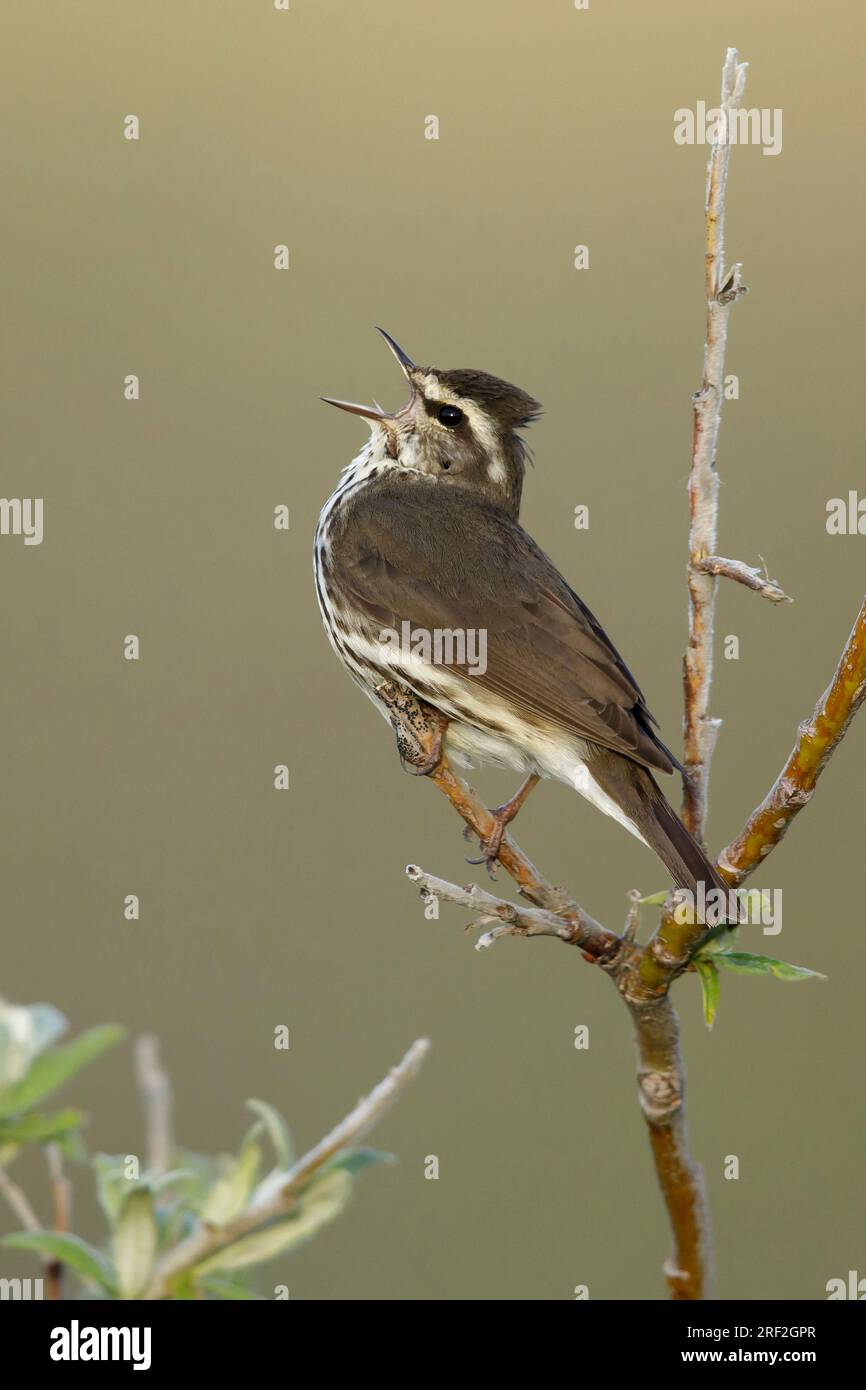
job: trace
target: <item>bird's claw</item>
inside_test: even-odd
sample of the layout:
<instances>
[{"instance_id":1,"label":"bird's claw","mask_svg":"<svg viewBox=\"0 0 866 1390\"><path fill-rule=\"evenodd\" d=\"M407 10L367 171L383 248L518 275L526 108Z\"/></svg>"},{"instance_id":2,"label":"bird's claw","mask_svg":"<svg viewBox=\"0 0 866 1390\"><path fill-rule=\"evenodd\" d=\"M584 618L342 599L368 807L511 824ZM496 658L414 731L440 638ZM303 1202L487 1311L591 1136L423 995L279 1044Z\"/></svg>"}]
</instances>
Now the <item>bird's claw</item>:
<instances>
[{"instance_id":1,"label":"bird's claw","mask_svg":"<svg viewBox=\"0 0 866 1390\"><path fill-rule=\"evenodd\" d=\"M485 865L489 877L494 880L497 878L495 866L498 860L506 827L510 818L503 815L503 808L497 808L491 811L494 821L493 830L486 836L479 836L479 844L483 854L477 858L466 858L466 862L473 866ZM464 830L464 838L469 839L474 834L472 827L468 826Z\"/></svg>"},{"instance_id":2,"label":"bird's claw","mask_svg":"<svg viewBox=\"0 0 866 1390\"><path fill-rule=\"evenodd\" d=\"M468 839L474 833L478 835L482 856L476 859L467 859L467 863L476 866L485 863L490 879L496 879L495 864L499 858L506 828L515 818L527 797L539 780L539 774L531 773L512 798L502 805L490 810L494 828L484 837L467 824L464 830L464 837Z\"/></svg>"}]
</instances>

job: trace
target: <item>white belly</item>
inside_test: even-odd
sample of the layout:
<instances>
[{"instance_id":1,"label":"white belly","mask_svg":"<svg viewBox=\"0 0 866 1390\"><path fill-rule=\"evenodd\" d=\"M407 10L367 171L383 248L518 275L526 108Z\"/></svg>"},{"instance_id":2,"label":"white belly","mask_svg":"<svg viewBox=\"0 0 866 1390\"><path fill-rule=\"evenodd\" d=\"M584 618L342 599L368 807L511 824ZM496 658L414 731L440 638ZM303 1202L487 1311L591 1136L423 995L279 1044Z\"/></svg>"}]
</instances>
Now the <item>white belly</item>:
<instances>
[{"instance_id":1,"label":"white belly","mask_svg":"<svg viewBox=\"0 0 866 1390\"><path fill-rule=\"evenodd\" d=\"M519 744L506 737L480 730L471 725L453 722L448 725L445 741L446 750L460 764L468 767L487 764L556 779L573 788L600 811L614 819L644 844L644 838L619 807L594 779L584 758L584 750L579 740L564 738L560 735L527 734L524 727Z\"/></svg>"},{"instance_id":2,"label":"white belly","mask_svg":"<svg viewBox=\"0 0 866 1390\"><path fill-rule=\"evenodd\" d=\"M483 727L490 715L489 698L475 698L470 682L457 678L446 668L433 667L419 659L403 654L394 675L411 689L413 674L428 685L434 682L439 686L436 704L449 719L445 739L445 750L460 766L469 767L485 764L556 779L573 788L604 814L613 818L643 843L644 838L620 808L593 778L585 761L585 747L581 741L556 729L547 733L532 728L501 702L495 710L495 721L501 732ZM364 670L363 661L382 663L383 648L356 632L352 637L353 660L348 660L345 652L340 653L355 677L386 720L390 721L390 712L374 691L380 677ZM477 711L479 723L470 722Z\"/></svg>"}]
</instances>

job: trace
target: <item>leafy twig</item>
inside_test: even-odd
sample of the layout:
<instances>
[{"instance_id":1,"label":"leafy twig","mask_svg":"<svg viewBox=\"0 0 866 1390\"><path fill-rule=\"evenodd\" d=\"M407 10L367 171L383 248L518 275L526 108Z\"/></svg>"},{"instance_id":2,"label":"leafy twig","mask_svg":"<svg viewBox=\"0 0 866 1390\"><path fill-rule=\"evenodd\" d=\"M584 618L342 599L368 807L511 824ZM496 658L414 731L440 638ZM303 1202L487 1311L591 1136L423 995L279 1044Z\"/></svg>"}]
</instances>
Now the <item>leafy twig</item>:
<instances>
[{"instance_id":1,"label":"leafy twig","mask_svg":"<svg viewBox=\"0 0 866 1390\"><path fill-rule=\"evenodd\" d=\"M415 1041L401 1060L375 1088L320 1142L286 1171L273 1174L263 1180L240 1216L225 1225L216 1226L202 1221L192 1233L166 1254L158 1263L149 1286L143 1295L147 1300L165 1297L173 1280L200 1265L210 1256L291 1211L300 1192L312 1177L343 1149L366 1133L377 1123L398 1093L416 1075L431 1046L425 1038Z\"/></svg>"}]
</instances>

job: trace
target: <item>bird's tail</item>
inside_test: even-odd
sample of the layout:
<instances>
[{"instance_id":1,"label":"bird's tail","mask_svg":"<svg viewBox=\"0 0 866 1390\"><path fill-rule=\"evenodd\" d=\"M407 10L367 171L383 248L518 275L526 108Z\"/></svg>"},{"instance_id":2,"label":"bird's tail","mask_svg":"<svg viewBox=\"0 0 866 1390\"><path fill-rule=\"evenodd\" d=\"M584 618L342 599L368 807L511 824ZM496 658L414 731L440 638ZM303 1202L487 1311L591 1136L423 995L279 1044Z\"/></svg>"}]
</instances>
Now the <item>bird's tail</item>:
<instances>
[{"instance_id":1,"label":"bird's tail","mask_svg":"<svg viewBox=\"0 0 866 1390\"><path fill-rule=\"evenodd\" d=\"M649 793L645 803L647 814L640 828L644 837L671 873L676 886L697 894L699 884L703 882L705 894L715 889L727 894L729 889L712 863L670 805L650 773L644 773Z\"/></svg>"},{"instance_id":2,"label":"bird's tail","mask_svg":"<svg viewBox=\"0 0 866 1390\"><path fill-rule=\"evenodd\" d=\"M729 889L712 863L670 805L650 772L644 766L597 748L588 765L592 776L608 797L614 801L642 839L658 856L669 872L677 888L684 889L700 898L699 885L703 884L704 896L715 889L727 894Z\"/></svg>"}]
</instances>

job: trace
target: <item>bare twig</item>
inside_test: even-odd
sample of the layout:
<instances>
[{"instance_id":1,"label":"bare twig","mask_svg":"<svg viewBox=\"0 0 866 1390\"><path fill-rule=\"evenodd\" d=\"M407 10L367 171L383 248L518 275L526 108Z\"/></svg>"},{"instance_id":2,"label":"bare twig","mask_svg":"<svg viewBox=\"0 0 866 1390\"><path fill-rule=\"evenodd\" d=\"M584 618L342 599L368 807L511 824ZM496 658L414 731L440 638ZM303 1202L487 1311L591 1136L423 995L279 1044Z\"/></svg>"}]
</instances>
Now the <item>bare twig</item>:
<instances>
[{"instance_id":1,"label":"bare twig","mask_svg":"<svg viewBox=\"0 0 866 1390\"><path fill-rule=\"evenodd\" d=\"M504 935L550 936L592 952L595 957L601 956L616 938L583 912L580 922L566 921L563 917L544 909L526 908L496 897L475 885L460 887L425 872L416 865L407 865L406 875L418 885L425 898L447 901L467 908L478 916L472 926L487 926L493 921L501 924L484 934L476 944L482 949Z\"/></svg>"},{"instance_id":2,"label":"bare twig","mask_svg":"<svg viewBox=\"0 0 866 1390\"><path fill-rule=\"evenodd\" d=\"M137 1039L135 1046L135 1060L136 1074L145 1114L146 1132L146 1163L149 1172L158 1177L169 1170L173 1150L172 1129L172 1092L170 1082L160 1062L158 1040L153 1035L145 1035Z\"/></svg>"},{"instance_id":3,"label":"bare twig","mask_svg":"<svg viewBox=\"0 0 866 1390\"><path fill-rule=\"evenodd\" d=\"M66 1233L69 1229L71 1217L72 1188L63 1171L63 1163L61 1150L57 1144L47 1144L45 1154L49 1173L52 1197L52 1228L55 1233ZM62 1298L62 1290L64 1267L62 1260L49 1257L45 1267L48 1300L58 1300Z\"/></svg>"},{"instance_id":4,"label":"bare twig","mask_svg":"<svg viewBox=\"0 0 866 1390\"><path fill-rule=\"evenodd\" d=\"M482 840L489 838L495 826L494 818L475 792L457 775L439 746L441 732L439 716L431 708L409 691L393 683L379 687L378 693L389 707L403 761L422 767L432 766L428 777L447 798L469 828ZM570 896L565 889L552 886L523 852L508 833L503 836L497 860L515 881L522 896L535 905L553 913L586 935L585 953L595 956L606 953L616 942L616 934L604 931Z\"/></svg>"},{"instance_id":5,"label":"bare twig","mask_svg":"<svg viewBox=\"0 0 866 1390\"><path fill-rule=\"evenodd\" d=\"M218 1227L203 1223L158 1262L152 1283L143 1297L152 1300L165 1296L171 1280L200 1263L206 1257L291 1210L301 1190L320 1169L341 1150L367 1133L381 1118L399 1092L417 1073L430 1048L427 1039L417 1039L401 1060L375 1088L322 1140L288 1170L265 1178L253 1194L243 1213L234 1221Z\"/></svg>"},{"instance_id":6,"label":"bare twig","mask_svg":"<svg viewBox=\"0 0 866 1390\"><path fill-rule=\"evenodd\" d=\"M810 800L819 776L847 730L851 720L866 697L866 601L865 597L830 685L819 700L811 718L800 725L795 746L768 794L752 814L737 838L720 854L718 862L721 872L732 886L739 886L782 839L794 817Z\"/></svg>"},{"instance_id":7,"label":"bare twig","mask_svg":"<svg viewBox=\"0 0 866 1390\"><path fill-rule=\"evenodd\" d=\"M33 1232L41 1232L44 1228L23 1190L12 1180L4 1167L0 1166L0 1192L14 1212L24 1229Z\"/></svg>"},{"instance_id":8,"label":"bare twig","mask_svg":"<svg viewBox=\"0 0 866 1390\"><path fill-rule=\"evenodd\" d=\"M757 569L742 562L712 555L704 557L696 562L697 568L707 575L716 576L724 576L760 593L774 603L793 601L781 588L776 581L771 579Z\"/></svg>"},{"instance_id":9,"label":"bare twig","mask_svg":"<svg viewBox=\"0 0 866 1390\"><path fill-rule=\"evenodd\" d=\"M707 173L705 218L706 232L705 275L707 319L702 386L694 397L692 459L689 483L690 517L688 580L689 594L689 640L684 659L684 737L683 820L699 842L704 840L709 768L720 722L709 715L709 695L712 676L712 649L716 579L703 568L704 559L715 555L719 481L715 466L722 405L728 322L731 305L745 292L738 263L729 270L724 265L725 197L730 154L729 123L742 99L747 65L739 62L736 50L728 49L723 70L719 119L713 139Z\"/></svg>"},{"instance_id":10,"label":"bare twig","mask_svg":"<svg viewBox=\"0 0 866 1390\"><path fill-rule=\"evenodd\" d=\"M0 1166L0 1191L15 1214L22 1227L27 1231L41 1233L44 1228L24 1191L12 1180L4 1167ZM42 1266L49 1299L56 1299L60 1297L62 1275L62 1264L52 1257L42 1256Z\"/></svg>"}]
</instances>

